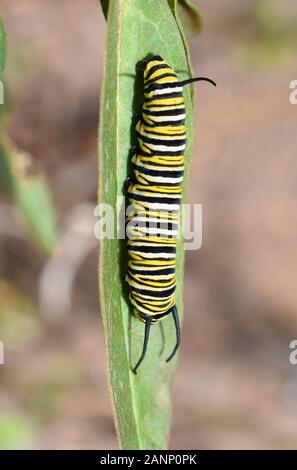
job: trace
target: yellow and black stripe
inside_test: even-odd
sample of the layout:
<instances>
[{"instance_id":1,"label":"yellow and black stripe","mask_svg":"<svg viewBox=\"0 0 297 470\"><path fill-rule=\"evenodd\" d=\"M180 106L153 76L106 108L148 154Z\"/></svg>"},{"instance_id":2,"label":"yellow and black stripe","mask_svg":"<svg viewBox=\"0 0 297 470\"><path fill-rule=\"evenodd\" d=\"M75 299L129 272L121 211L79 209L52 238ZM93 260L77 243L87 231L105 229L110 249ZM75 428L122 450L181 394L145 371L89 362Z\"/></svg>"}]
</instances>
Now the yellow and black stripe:
<instances>
[{"instance_id":1,"label":"yellow and black stripe","mask_svg":"<svg viewBox=\"0 0 297 470\"><path fill-rule=\"evenodd\" d=\"M183 86L192 81L205 79L201 78L179 81L176 73L160 56L155 56L140 63L144 81L144 102L142 112L136 126L138 145L132 156L133 178L127 178L126 188L129 205L127 210L128 270L126 278L130 288L130 300L134 308L135 315L145 323L145 335L142 355L134 369L135 373L145 356L151 324L173 313L177 336L176 346L167 361L173 357L179 345L180 337L180 329L175 297L176 279L175 271L176 265L176 248L179 225L179 215L182 192L182 184L184 169L184 153L186 144L185 107L183 95Z\"/></svg>"}]
</instances>

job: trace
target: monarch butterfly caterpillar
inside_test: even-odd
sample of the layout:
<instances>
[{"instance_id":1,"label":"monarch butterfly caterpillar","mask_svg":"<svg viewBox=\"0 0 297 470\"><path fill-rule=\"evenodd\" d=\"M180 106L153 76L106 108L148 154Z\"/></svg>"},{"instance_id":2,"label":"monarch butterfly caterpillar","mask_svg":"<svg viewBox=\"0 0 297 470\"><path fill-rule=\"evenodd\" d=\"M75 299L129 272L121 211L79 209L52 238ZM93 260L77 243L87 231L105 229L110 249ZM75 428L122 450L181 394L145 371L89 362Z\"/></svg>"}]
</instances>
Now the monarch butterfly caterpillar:
<instances>
[{"instance_id":1,"label":"monarch butterfly caterpillar","mask_svg":"<svg viewBox=\"0 0 297 470\"><path fill-rule=\"evenodd\" d=\"M159 56L154 56L137 63L137 71L142 72L144 81L144 102L142 111L137 119L136 128L138 146L132 149L132 160L133 178L128 177L125 184L129 206L127 210L128 270L126 277L130 289L129 298L133 306L135 315L145 323L144 340L142 354L133 370L135 375L146 354L150 330L152 324L172 314L176 331L176 344L167 362L175 355L180 343L180 327L175 295L176 281L176 251L184 165L184 154L186 143L185 108L183 93L183 86L194 81L205 80L216 85L212 80L202 77L179 81L176 72Z\"/></svg>"}]
</instances>

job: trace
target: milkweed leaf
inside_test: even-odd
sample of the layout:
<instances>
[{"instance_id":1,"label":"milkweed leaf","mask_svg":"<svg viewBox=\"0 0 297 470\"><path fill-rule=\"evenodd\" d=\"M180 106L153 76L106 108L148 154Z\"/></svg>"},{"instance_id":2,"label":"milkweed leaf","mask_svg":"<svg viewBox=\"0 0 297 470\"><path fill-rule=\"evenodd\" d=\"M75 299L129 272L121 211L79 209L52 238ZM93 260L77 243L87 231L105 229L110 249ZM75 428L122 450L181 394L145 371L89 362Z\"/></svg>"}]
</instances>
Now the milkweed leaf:
<instances>
[{"instance_id":1,"label":"milkweed leaf","mask_svg":"<svg viewBox=\"0 0 297 470\"><path fill-rule=\"evenodd\" d=\"M175 331L173 321L170 316L162 321L163 334L159 324L153 325L147 356L137 375L131 373L131 367L138 361L143 341L144 324L134 317L127 296L127 287L124 282L125 266L127 259L125 240L105 238L101 240L99 273L101 309L103 321L112 401L117 432L121 447L125 449L165 449L168 443L171 415L171 386L175 371L176 359L169 363L165 362L175 343ZM106 38L104 79L101 96L99 152L99 202L109 204L116 214L118 199L123 197L123 185L128 173L129 148L136 143L132 122L133 112L139 111L142 101L142 79L135 74L135 64L149 53L161 55L174 67L181 79L189 78L190 72L187 50L179 21L168 2L151 0L114 0L109 3L107 33ZM184 92L187 115L188 142L185 159L184 195L186 192L192 137L192 114L191 87L186 87ZM183 248L179 241L177 259L177 300L180 316L182 316ZM115 224L114 233L119 229L118 217L114 217Z\"/></svg>"}]
</instances>

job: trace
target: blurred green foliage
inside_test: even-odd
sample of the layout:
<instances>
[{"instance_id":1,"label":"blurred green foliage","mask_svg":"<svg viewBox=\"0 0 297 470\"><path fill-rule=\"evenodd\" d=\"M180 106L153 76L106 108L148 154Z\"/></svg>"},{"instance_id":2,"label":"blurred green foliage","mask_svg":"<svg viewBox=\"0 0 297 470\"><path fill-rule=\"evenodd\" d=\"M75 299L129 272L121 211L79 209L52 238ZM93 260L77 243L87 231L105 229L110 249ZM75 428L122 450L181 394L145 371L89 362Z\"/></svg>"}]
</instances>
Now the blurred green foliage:
<instances>
[{"instance_id":1,"label":"blurred green foliage","mask_svg":"<svg viewBox=\"0 0 297 470\"><path fill-rule=\"evenodd\" d=\"M18 150L7 138L2 135L2 139L0 143L0 183L3 189L7 191L13 199L16 206L26 223L38 244L47 252L52 252L56 243L56 224L55 213L47 181L45 175L40 167L30 154Z\"/></svg>"},{"instance_id":2,"label":"blurred green foliage","mask_svg":"<svg viewBox=\"0 0 297 470\"><path fill-rule=\"evenodd\" d=\"M109 4L109 0L100 0L102 10L105 17L105 19L107 19Z\"/></svg>"},{"instance_id":3,"label":"blurred green foliage","mask_svg":"<svg viewBox=\"0 0 297 470\"><path fill-rule=\"evenodd\" d=\"M6 56L6 37L4 27L2 21L0 17L0 79L2 83L0 84L2 89L0 90L1 100L4 99L4 87L2 79L5 64ZM0 105L0 119L5 112L5 108L6 108L3 102L1 102Z\"/></svg>"},{"instance_id":4,"label":"blurred green foliage","mask_svg":"<svg viewBox=\"0 0 297 470\"><path fill-rule=\"evenodd\" d=\"M7 111L7 107L1 103L0 108L1 125L0 130L0 188L10 195L13 200L16 207L22 216L38 245L48 253L52 252L56 244L57 232L55 214L54 208L46 178L42 170L34 160L32 156L25 152L20 150L7 138L5 133L3 116ZM0 19L0 78L2 78L6 56L6 39L2 21Z\"/></svg>"},{"instance_id":5,"label":"blurred green foliage","mask_svg":"<svg viewBox=\"0 0 297 470\"><path fill-rule=\"evenodd\" d=\"M281 63L290 62L295 56L295 52L297 36L297 17L289 13L280 0L257 0L247 12L246 21L249 27L250 33L250 37L241 44L239 48L239 55L242 63L251 68L257 67L258 68L276 67Z\"/></svg>"},{"instance_id":6,"label":"blurred green foliage","mask_svg":"<svg viewBox=\"0 0 297 470\"><path fill-rule=\"evenodd\" d=\"M4 28L2 21L0 17L0 79L1 79L3 74L5 62L6 48L6 40Z\"/></svg>"},{"instance_id":7,"label":"blurred green foliage","mask_svg":"<svg viewBox=\"0 0 297 470\"><path fill-rule=\"evenodd\" d=\"M28 441L31 441L34 435L34 426L30 419L27 416L19 414L15 412L7 412L1 414L0 419L0 450L17 450L25 448Z\"/></svg>"}]
</instances>

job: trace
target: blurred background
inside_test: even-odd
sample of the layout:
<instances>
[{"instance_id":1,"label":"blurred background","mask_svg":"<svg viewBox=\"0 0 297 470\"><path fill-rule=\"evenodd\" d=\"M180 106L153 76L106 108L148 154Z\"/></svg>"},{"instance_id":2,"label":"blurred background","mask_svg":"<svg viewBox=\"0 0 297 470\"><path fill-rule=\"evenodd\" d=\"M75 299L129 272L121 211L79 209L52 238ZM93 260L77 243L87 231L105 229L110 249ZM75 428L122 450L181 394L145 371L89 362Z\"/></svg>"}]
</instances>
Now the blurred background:
<instances>
[{"instance_id":1,"label":"blurred background","mask_svg":"<svg viewBox=\"0 0 297 470\"><path fill-rule=\"evenodd\" d=\"M185 280L185 318L182 344L174 387L174 416L170 448L183 449L276 449L297 448L297 367L289 363L289 343L297 337L296 162L296 107L289 103L289 83L296 78L297 3L293 0L204 0L194 1L205 15L202 35L189 39L194 74L212 77L219 84L216 89L201 85L196 87L195 119L196 127L190 182L190 202L203 203L203 244L201 250L186 253ZM5 346L5 365L0 365L0 448L67 449L116 449L117 445L107 388L102 327L98 305L97 272L97 243L93 236L94 218L93 213L97 198L97 141L99 92L102 76L105 22L97 0L55 0L48 2L33 0L3 0L0 10L7 34L7 61L5 71L5 115L0 119L7 138L1 145L2 164L7 162L11 172L19 176L18 187L1 188L0 203L0 338ZM57 251L53 258L48 255L54 245ZM34 209L45 216L36 220Z\"/></svg>"}]
</instances>

